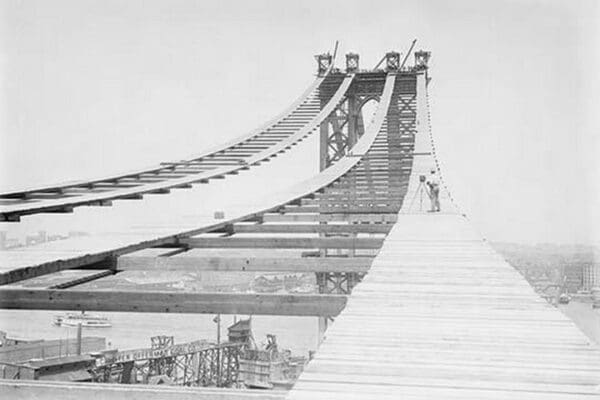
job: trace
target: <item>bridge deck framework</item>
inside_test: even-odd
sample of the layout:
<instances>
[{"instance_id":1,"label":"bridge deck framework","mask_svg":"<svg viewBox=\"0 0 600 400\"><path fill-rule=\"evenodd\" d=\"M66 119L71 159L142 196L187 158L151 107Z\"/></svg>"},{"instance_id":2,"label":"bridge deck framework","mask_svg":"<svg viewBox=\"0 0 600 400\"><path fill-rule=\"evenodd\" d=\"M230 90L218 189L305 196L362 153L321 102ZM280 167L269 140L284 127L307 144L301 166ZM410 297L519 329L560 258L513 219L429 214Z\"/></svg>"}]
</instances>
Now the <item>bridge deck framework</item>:
<instances>
[{"instance_id":1,"label":"bridge deck framework","mask_svg":"<svg viewBox=\"0 0 600 400\"><path fill-rule=\"evenodd\" d=\"M434 151L427 96L429 53L419 51L413 68L402 69L399 52L386 54L386 70L361 71L354 67L345 73L333 68L331 57L319 57L319 76L313 85L284 113L258 130L216 150L151 169L86 182L25 190L0 196L11 204L1 211L5 221L38 212L69 212L79 205L106 205L114 199L143 198L145 194L162 193L245 171L288 150L318 129L320 135L322 172L310 180L254 203L226 210L227 220L175 218L168 225L44 245L36 249L1 252L0 307L22 309L73 309L154 312L180 312L316 316L334 319L314 360L287 397L293 399L312 398L487 398L560 399L595 397L600 383L599 352L568 319L535 295L527 283L478 236L456 206L443 182L440 195L444 211L428 214L420 177L433 169L441 173ZM92 290L85 287L89 281L114 279L113 275L138 270L211 271L303 271L315 273L321 295L284 295ZM57 285L36 289L17 287L22 281L62 271L75 273ZM379 104L372 121L361 120L360 106L374 98ZM151 397L188 396L175 390L145 393ZM133 398L141 392L115 386L118 396ZM14 393L24 387L0 382L0 392ZM224 398L253 397L252 393L221 392ZM159 257L135 254L149 248L161 253ZM90 387L73 385L76 393L89 393ZM241 253L234 256L222 254L233 247ZM25 388L31 392L42 386L32 385Z\"/></svg>"}]
</instances>

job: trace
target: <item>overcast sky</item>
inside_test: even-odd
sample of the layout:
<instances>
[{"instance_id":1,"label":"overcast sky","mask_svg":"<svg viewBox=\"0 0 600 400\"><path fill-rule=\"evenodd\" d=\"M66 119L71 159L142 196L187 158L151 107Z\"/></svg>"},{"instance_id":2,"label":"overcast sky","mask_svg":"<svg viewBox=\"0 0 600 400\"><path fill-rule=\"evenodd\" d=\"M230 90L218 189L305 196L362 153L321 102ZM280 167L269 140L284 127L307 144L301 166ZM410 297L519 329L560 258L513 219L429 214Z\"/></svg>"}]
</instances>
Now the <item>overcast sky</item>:
<instances>
[{"instance_id":1,"label":"overcast sky","mask_svg":"<svg viewBox=\"0 0 600 400\"><path fill-rule=\"evenodd\" d=\"M0 48L0 189L96 176L178 158L245 133L284 109L311 83L316 66L312 55L331 49L335 40L341 40L341 55L351 50L360 54L362 67L372 67L390 48L405 52L413 38L418 38L417 47L432 51L430 96L433 128L446 181L463 210L490 240L526 242L600 243L600 147L598 114L600 55L600 1L473 0L469 1L192 1L86 1L1 1ZM303 155L306 168L317 170L317 147Z\"/></svg>"}]
</instances>

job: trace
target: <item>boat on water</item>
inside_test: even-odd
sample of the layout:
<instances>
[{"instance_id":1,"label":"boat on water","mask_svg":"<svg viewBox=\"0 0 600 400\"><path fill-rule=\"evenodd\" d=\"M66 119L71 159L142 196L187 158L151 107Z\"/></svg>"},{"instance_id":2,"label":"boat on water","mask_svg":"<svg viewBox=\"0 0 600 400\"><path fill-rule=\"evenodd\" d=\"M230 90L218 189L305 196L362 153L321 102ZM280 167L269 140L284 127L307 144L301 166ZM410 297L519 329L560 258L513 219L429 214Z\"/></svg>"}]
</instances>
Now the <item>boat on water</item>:
<instances>
[{"instance_id":1,"label":"boat on water","mask_svg":"<svg viewBox=\"0 0 600 400\"><path fill-rule=\"evenodd\" d=\"M77 327L80 323L82 327L91 328L104 328L111 327L112 325L109 320L105 317L93 314L88 314L84 312L80 313L68 313L60 315L56 315L53 320L54 325L68 327Z\"/></svg>"}]
</instances>

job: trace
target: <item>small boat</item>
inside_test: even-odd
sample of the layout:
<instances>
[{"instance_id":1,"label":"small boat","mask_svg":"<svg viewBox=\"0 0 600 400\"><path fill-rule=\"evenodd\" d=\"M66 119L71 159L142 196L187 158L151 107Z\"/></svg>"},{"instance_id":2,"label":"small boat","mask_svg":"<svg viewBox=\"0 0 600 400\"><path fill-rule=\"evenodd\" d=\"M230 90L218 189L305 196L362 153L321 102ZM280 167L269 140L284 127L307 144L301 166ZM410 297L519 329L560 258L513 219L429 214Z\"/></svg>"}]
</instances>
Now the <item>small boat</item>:
<instances>
[{"instance_id":1,"label":"small boat","mask_svg":"<svg viewBox=\"0 0 600 400\"><path fill-rule=\"evenodd\" d=\"M61 315L55 316L53 321L54 325L60 326L73 327L77 327L80 323L82 327L91 328L106 328L112 326L108 318L93 314L87 314L83 311L81 314L75 313L68 313Z\"/></svg>"}]
</instances>

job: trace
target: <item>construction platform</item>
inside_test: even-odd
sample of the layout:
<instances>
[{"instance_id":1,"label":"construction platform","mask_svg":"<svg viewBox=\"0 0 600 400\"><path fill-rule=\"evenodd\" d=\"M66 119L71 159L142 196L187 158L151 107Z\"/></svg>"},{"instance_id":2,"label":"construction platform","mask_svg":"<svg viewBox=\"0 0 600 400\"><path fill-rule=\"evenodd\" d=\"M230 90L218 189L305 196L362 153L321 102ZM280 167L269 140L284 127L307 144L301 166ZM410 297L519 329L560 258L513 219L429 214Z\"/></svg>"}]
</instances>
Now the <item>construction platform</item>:
<instances>
[{"instance_id":1,"label":"construction platform","mask_svg":"<svg viewBox=\"0 0 600 400\"><path fill-rule=\"evenodd\" d=\"M600 397L600 350L560 311L539 297L520 274L491 249L461 214L401 214L366 276L354 289L345 308L328 330L324 340L287 399L434 399L591 399Z\"/></svg>"}]
</instances>

